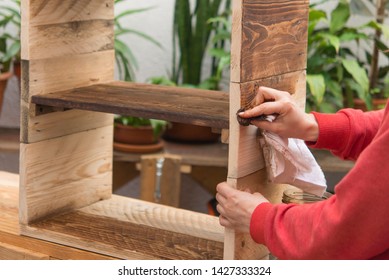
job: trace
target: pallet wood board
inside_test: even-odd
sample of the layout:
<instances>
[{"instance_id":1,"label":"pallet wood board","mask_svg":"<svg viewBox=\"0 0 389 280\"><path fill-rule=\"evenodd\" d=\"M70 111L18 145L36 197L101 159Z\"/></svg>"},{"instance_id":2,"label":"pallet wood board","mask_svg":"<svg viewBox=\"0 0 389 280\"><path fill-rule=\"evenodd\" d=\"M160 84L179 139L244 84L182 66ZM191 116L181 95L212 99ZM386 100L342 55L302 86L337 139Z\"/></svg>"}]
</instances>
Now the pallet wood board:
<instances>
[{"instance_id":1,"label":"pallet wood board","mask_svg":"<svg viewBox=\"0 0 389 280\"><path fill-rule=\"evenodd\" d=\"M21 35L23 47L21 51L22 59L28 60L63 56L67 54L76 54L93 52L106 49L113 49L113 38L114 0L77 0L63 1L57 0L51 1L41 0L21 1L22 31Z\"/></svg>"},{"instance_id":2,"label":"pallet wood board","mask_svg":"<svg viewBox=\"0 0 389 280\"><path fill-rule=\"evenodd\" d=\"M158 119L205 126L216 128L228 128L229 120L229 109L228 94L224 92L185 88L116 81L114 82L99 84L65 91L55 92L51 92L46 94L33 96L31 101L36 104L64 108L69 108L87 110Z\"/></svg>"},{"instance_id":3,"label":"pallet wood board","mask_svg":"<svg viewBox=\"0 0 389 280\"><path fill-rule=\"evenodd\" d=\"M22 163L21 178L21 201L20 214L22 223L27 223L61 211L66 211L87 205L101 199L109 198L111 194L112 158L112 145L110 150L101 148L111 144L113 136L112 126L109 126L30 144L22 144L20 149Z\"/></svg>"},{"instance_id":4,"label":"pallet wood board","mask_svg":"<svg viewBox=\"0 0 389 280\"><path fill-rule=\"evenodd\" d=\"M76 211L59 215L22 227L22 232L27 231L31 236L71 246L126 259L221 259L223 254L223 229L218 223L218 218L194 212L113 195L111 199L98 202L89 206Z\"/></svg>"},{"instance_id":5,"label":"pallet wood board","mask_svg":"<svg viewBox=\"0 0 389 280\"><path fill-rule=\"evenodd\" d=\"M70 112L65 112L61 111L52 113L48 116L44 115L37 116L35 105L30 103L33 95L45 93L67 89L71 89L75 87L92 85L101 82L112 81L114 68L113 69L114 51L104 51L104 52L52 58L27 61L28 60L22 60L22 69L23 77L22 81L21 114L21 141L24 143L31 143L82 131L86 129L90 129L108 125L113 123L113 115L93 112L78 112L74 110Z\"/></svg>"},{"instance_id":6,"label":"pallet wood board","mask_svg":"<svg viewBox=\"0 0 389 280\"><path fill-rule=\"evenodd\" d=\"M261 1L254 0L235 0L233 3L233 17L232 40L231 47L233 54L231 58L231 82L247 82L305 69L306 61L307 36L308 26L308 10L309 0L303 0Z\"/></svg>"},{"instance_id":7,"label":"pallet wood board","mask_svg":"<svg viewBox=\"0 0 389 280\"><path fill-rule=\"evenodd\" d=\"M20 232L20 226L18 222L19 196L19 175L7 172L0 171L0 238L2 245L0 245L0 258L15 259L46 259L47 257L50 259L70 259L87 260L110 259L114 259L111 257L81 250L21 235Z\"/></svg>"}]
</instances>

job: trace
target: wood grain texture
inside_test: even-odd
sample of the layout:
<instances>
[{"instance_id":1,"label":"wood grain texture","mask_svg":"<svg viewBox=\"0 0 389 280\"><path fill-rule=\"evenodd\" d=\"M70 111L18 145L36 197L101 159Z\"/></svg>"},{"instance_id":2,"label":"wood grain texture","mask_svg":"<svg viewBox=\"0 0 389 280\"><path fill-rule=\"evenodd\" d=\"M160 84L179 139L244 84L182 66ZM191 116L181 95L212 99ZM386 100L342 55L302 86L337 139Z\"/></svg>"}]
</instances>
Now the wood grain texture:
<instances>
[{"instance_id":1,"label":"wood grain texture","mask_svg":"<svg viewBox=\"0 0 389 280\"><path fill-rule=\"evenodd\" d=\"M33 0L31 1L22 1L21 7L22 13L21 40L22 38L22 59L26 59L30 60L35 59L49 58L73 54L77 54L95 52L101 50L113 49L113 42L114 38L113 23L114 16L113 11L113 0L100 1L82 0L61 1Z\"/></svg>"},{"instance_id":2,"label":"wood grain texture","mask_svg":"<svg viewBox=\"0 0 389 280\"><path fill-rule=\"evenodd\" d=\"M148 155L143 155L141 158L141 185L140 198L146 201L159 203L165 205L176 207L179 207L180 203L181 183L181 158L178 156L168 155L164 156Z\"/></svg>"},{"instance_id":3,"label":"wood grain texture","mask_svg":"<svg viewBox=\"0 0 389 280\"><path fill-rule=\"evenodd\" d=\"M232 82L246 82L305 69L306 65L307 39L308 9L309 1L305 0L281 0L267 1L245 0L235 0L236 11L233 17L234 21L233 26L233 49L235 54L232 57Z\"/></svg>"},{"instance_id":4,"label":"wood grain texture","mask_svg":"<svg viewBox=\"0 0 389 280\"><path fill-rule=\"evenodd\" d=\"M255 243L251 238L249 234L243 234L235 232L231 230L226 230L225 235L225 242L226 246L224 252L224 259L265 259L269 257L269 250L263 245ZM282 195L284 191L289 185L273 184L269 183L267 179L266 169L263 169L244 177L233 179L229 177L227 183L237 189L248 191L252 193L259 192L265 196L271 203L281 203Z\"/></svg>"},{"instance_id":5,"label":"wood grain texture","mask_svg":"<svg viewBox=\"0 0 389 280\"><path fill-rule=\"evenodd\" d=\"M49 260L50 258L49 256L41 253L22 248L4 243L0 242L0 260Z\"/></svg>"},{"instance_id":6,"label":"wood grain texture","mask_svg":"<svg viewBox=\"0 0 389 280\"><path fill-rule=\"evenodd\" d=\"M31 96L50 92L75 88L113 80L114 66L113 67L114 55L114 51L106 51L104 52L72 56L67 57L28 61L24 60L22 62L21 132L21 141L24 143L29 143L75 133L90 128L94 128L103 126L113 123L113 116L88 112L56 112L49 115L36 116L36 110L35 106L30 104Z\"/></svg>"},{"instance_id":7,"label":"wood grain texture","mask_svg":"<svg viewBox=\"0 0 389 280\"><path fill-rule=\"evenodd\" d=\"M230 130L229 141L228 178L232 178L234 179L246 176L256 171L264 168L265 164L262 153L259 146L259 142L257 141L258 129L254 126L240 126L236 118L236 113L241 107L241 84L231 83L230 88L230 121L229 132Z\"/></svg>"},{"instance_id":8,"label":"wood grain texture","mask_svg":"<svg viewBox=\"0 0 389 280\"><path fill-rule=\"evenodd\" d=\"M103 19L113 19L114 17L113 0L69 0L65 1L61 0L29 0L29 9L30 25L34 26L63 23L67 22Z\"/></svg>"},{"instance_id":9,"label":"wood grain texture","mask_svg":"<svg viewBox=\"0 0 389 280\"><path fill-rule=\"evenodd\" d=\"M42 95L33 96L32 101L37 104L58 107L88 110L129 115L187 123L218 128L227 128L229 123L228 118L228 94L221 92L186 88L124 82L116 81L108 83L79 88L71 90L58 92L52 92Z\"/></svg>"},{"instance_id":10,"label":"wood grain texture","mask_svg":"<svg viewBox=\"0 0 389 280\"><path fill-rule=\"evenodd\" d=\"M113 196L110 200L101 201L78 211L60 215L23 227L23 233L35 237L76 247L125 259L221 259L223 248L223 230L218 224L217 218L193 212L122 197Z\"/></svg>"},{"instance_id":11,"label":"wood grain texture","mask_svg":"<svg viewBox=\"0 0 389 280\"><path fill-rule=\"evenodd\" d=\"M112 160L112 143L113 135L112 126L110 126L30 144L21 144L21 156L22 168L20 176L21 187L20 206L21 221L25 224L48 215L81 207L102 199L110 197L111 192Z\"/></svg>"},{"instance_id":12,"label":"wood grain texture","mask_svg":"<svg viewBox=\"0 0 389 280\"><path fill-rule=\"evenodd\" d=\"M18 220L19 188L19 175L0 171L0 239L2 244L6 244L5 249L10 251L0 253L0 259L17 259L15 258L34 259L49 255L50 259L77 259L81 260L106 259L112 259L112 257L97 254L60 245L20 235L20 228ZM11 253L16 255L10 256Z\"/></svg>"}]
</instances>

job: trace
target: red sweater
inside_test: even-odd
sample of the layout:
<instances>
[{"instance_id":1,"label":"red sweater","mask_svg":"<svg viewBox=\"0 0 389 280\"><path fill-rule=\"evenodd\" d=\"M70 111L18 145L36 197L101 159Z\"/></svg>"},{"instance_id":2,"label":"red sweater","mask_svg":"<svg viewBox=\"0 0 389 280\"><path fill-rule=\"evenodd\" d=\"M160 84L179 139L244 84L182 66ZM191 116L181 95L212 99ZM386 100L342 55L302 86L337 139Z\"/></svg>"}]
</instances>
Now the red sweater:
<instances>
[{"instance_id":1,"label":"red sweater","mask_svg":"<svg viewBox=\"0 0 389 280\"><path fill-rule=\"evenodd\" d=\"M335 194L328 200L312 204L299 205L262 203L255 210L251 219L250 231L253 239L257 242L266 245L272 253L280 259L389 259L389 105L385 110L363 113L359 110L345 109L335 114L328 114L314 113L319 125L319 137L316 143L310 143L311 147L328 149L336 155L344 159L356 160L355 166L350 171L335 187Z\"/></svg>"}]
</instances>

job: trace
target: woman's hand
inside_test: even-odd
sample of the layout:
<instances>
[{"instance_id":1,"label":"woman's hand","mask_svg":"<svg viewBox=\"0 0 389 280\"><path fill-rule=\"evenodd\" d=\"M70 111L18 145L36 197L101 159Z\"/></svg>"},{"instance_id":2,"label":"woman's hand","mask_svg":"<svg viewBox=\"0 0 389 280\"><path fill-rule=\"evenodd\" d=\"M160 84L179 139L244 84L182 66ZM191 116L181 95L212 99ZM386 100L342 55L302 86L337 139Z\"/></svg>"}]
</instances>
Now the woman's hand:
<instances>
[{"instance_id":1,"label":"woman's hand","mask_svg":"<svg viewBox=\"0 0 389 280\"><path fill-rule=\"evenodd\" d=\"M217 185L217 191L216 198L218 202L217 209L220 214L219 219L220 224L225 227L231 228L240 232L249 233L250 229L250 223L252 214L256 207L260 204L264 202L268 202L268 200L259 193L252 194L248 192L240 191L235 189L230 186L225 182L224 182Z\"/></svg>"},{"instance_id":2,"label":"woman's hand","mask_svg":"<svg viewBox=\"0 0 389 280\"><path fill-rule=\"evenodd\" d=\"M277 118L272 122L257 120L253 120L251 123L261 129L272 132L282 137L303 139L302 140L315 142L318 138L319 130L315 117L311 114L307 114L297 105L288 92L280 91L275 89L264 87L259 87L256 99L257 106L239 114L240 117L245 118L251 118L256 116L277 114Z\"/></svg>"}]
</instances>

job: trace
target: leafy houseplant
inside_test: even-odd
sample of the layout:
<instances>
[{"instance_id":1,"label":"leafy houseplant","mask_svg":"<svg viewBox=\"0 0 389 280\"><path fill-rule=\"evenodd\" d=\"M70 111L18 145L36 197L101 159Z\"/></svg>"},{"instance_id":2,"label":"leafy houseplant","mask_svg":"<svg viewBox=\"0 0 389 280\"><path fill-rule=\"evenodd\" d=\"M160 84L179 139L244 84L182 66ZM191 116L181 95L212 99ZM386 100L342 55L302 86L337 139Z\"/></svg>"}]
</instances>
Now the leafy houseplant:
<instances>
[{"instance_id":1,"label":"leafy houseplant","mask_svg":"<svg viewBox=\"0 0 389 280\"><path fill-rule=\"evenodd\" d=\"M371 108L372 93L376 90L370 86L368 75L372 58L372 47L376 41L381 49L387 48L383 42L374 37L374 31L386 31L385 27L376 21L374 17L369 19L366 23L355 27L348 23L353 11L353 2L345 0L339 0L337 5L328 17L326 11L319 9L318 5L329 1L325 1L311 5L309 17L308 38L307 88L307 110L315 110L327 112L333 112L345 106L351 108L354 104L354 97L359 97Z\"/></svg>"},{"instance_id":2,"label":"leafy houseplant","mask_svg":"<svg viewBox=\"0 0 389 280\"><path fill-rule=\"evenodd\" d=\"M135 70L138 66L137 61L131 49L122 39L123 36L132 34L144 39L149 42L161 47L159 43L151 37L144 33L125 27L122 21L128 16L144 12L151 8L142 8L140 9L127 9L119 13L116 13L114 22L115 30L115 38L114 42L116 66L117 66L119 78L126 81L133 81L135 78ZM114 124L115 128L114 136L114 140L119 143L125 143L131 145L136 145L140 144L147 145L155 145L166 125L165 121L128 116L119 116L115 116ZM116 9L123 3L127 0L115 0L115 9ZM128 140L127 137L136 136L142 136L140 135L146 136L138 139ZM159 149L159 146L151 150ZM121 147L117 145L117 150ZM132 128L136 130L134 133ZM127 131L131 129L131 133ZM143 152L146 150L139 150Z\"/></svg>"},{"instance_id":3,"label":"leafy houseplant","mask_svg":"<svg viewBox=\"0 0 389 280\"><path fill-rule=\"evenodd\" d=\"M10 71L13 64L15 73L20 79L20 68L16 69L15 67L15 63L20 63L20 51L21 47L20 40L20 26L21 22L20 9L20 0L12 0L12 5L0 5L0 28L1 32L0 41L0 72L6 72ZM11 34L10 29L16 30L16 34Z\"/></svg>"}]
</instances>

